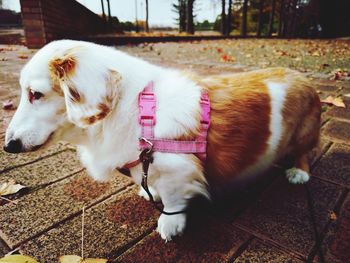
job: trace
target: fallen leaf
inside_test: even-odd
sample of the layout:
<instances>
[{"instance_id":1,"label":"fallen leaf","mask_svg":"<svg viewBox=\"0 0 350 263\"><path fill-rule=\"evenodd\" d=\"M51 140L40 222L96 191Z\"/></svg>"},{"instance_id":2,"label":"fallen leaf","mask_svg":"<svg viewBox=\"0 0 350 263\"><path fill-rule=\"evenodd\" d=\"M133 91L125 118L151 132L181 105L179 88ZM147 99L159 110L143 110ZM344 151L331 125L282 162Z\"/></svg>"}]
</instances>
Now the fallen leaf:
<instances>
[{"instance_id":1,"label":"fallen leaf","mask_svg":"<svg viewBox=\"0 0 350 263\"><path fill-rule=\"evenodd\" d=\"M217 48L217 52L220 53L224 52L223 51L222 48Z\"/></svg>"},{"instance_id":2,"label":"fallen leaf","mask_svg":"<svg viewBox=\"0 0 350 263\"><path fill-rule=\"evenodd\" d=\"M329 96L325 99L320 101L323 103L329 104L339 107L346 108L346 107L341 97L334 98L333 96Z\"/></svg>"},{"instance_id":3,"label":"fallen leaf","mask_svg":"<svg viewBox=\"0 0 350 263\"><path fill-rule=\"evenodd\" d=\"M10 181L0 184L0 196L2 196L16 193L22 189L26 187L20 184L16 184L14 180L10 180Z\"/></svg>"},{"instance_id":4,"label":"fallen leaf","mask_svg":"<svg viewBox=\"0 0 350 263\"><path fill-rule=\"evenodd\" d=\"M28 56L26 55L18 55L18 58L23 59L28 59Z\"/></svg>"},{"instance_id":5,"label":"fallen leaf","mask_svg":"<svg viewBox=\"0 0 350 263\"><path fill-rule=\"evenodd\" d=\"M17 255L12 255L6 256L2 258L0 258L0 263L39 263L38 261L28 256L20 255L15 254Z\"/></svg>"},{"instance_id":6,"label":"fallen leaf","mask_svg":"<svg viewBox=\"0 0 350 263\"><path fill-rule=\"evenodd\" d=\"M107 259L89 258L84 259L79 256L73 255L64 255L59 258L59 262L62 263L106 263L107 261Z\"/></svg>"},{"instance_id":7,"label":"fallen leaf","mask_svg":"<svg viewBox=\"0 0 350 263\"><path fill-rule=\"evenodd\" d=\"M13 101L11 100L7 100L3 102L3 109L8 110L13 109Z\"/></svg>"},{"instance_id":8,"label":"fallen leaf","mask_svg":"<svg viewBox=\"0 0 350 263\"><path fill-rule=\"evenodd\" d=\"M349 97L350 97L350 93L349 94L345 94L342 96Z\"/></svg>"},{"instance_id":9,"label":"fallen leaf","mask_svg":"<svg viewBox=\"0 0 350 263\"><path fill-rule=\"evenodd\" d=\"M234 62L235 60L235 59L227 54L223 54L221 57L221 61L224 62Z\"/></svg>"},{"instance_id":10,"label":"fallen leaf","mask_svg":"<svg viewBox=\"0 0 350 263\"><path fill-rule=\"evenodd\" d=\"M331 211L329 215L330 220L335 221L337 218L337 216L335 212L333 211Z\"/></svg>"}]
</instances>

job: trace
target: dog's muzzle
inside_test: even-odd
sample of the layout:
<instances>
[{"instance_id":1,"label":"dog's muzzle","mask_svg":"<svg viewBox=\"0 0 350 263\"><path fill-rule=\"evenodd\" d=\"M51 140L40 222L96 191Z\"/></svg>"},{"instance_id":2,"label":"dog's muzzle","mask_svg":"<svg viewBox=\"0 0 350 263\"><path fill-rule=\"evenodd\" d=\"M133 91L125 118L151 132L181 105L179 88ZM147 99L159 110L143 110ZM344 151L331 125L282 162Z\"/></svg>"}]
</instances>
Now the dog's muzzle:
<instances>
[{"instance_id":1,"label":"dog's muzzle","mask_svg":"<svg viewBox=\"0 0 350 263\"><path fill-rule=\"evenodd\" d=\"M9 153L19 153L23 151L24 149L23 150L23 145L20 139L15 139L17 140L10 140L8 144L7 145L3 147L4 151L8 152Z\"/></svg>"}]
</instances>

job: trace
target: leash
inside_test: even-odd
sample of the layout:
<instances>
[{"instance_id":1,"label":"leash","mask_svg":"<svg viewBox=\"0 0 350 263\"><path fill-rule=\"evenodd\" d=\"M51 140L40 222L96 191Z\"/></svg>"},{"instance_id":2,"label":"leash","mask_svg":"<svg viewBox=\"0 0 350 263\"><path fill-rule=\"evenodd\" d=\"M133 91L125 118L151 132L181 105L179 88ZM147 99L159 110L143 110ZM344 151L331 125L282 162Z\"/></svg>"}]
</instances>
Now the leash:
<instances>
[{"instance_id":1,"label":"leash","mask_svg":"<svg viewBox=\"0 0 350 263\"><path fill-rule=\"evenodd\" d=\"M148 143L150 147L145 149L141 152L139 156L139 160L142 164L142 178L141 185L148 195L150 200L156 209L163 214L168 215L172 215L184 213L187 211L183 210L174 212L168 212L158 206L158 203L154 201L153 195L151 193L148 187L148 174L149 166L153 161L153 144L148 140L144 138L139 139L142 140Z\"/></svg>"}]
</instances>

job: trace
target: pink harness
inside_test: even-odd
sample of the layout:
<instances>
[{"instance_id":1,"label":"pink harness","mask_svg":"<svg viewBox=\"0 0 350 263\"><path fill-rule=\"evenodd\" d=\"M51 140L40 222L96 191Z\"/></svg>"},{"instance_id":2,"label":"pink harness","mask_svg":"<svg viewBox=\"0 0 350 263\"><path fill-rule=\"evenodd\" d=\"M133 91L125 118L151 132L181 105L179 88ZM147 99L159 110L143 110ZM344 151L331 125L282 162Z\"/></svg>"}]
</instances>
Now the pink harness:
<instances>
[{"instance_id":1,"label":"pink harness","mask_svg":"<svg viewBox=\"0 0 350 263\"><path fill-rule=\"evenodd\" d=\"M201 110L200 121L201 127L199 135L195 140L189 141L154 138L154 127L156 124L156 97L154 93L154 84L151 80L140 94L139 92L138 102L139 108L139 122L142 129L140 141L140 150L151 149L154 151L170 153L178 153L195 154L200 160L204 162L206 158L207 135L210 124L210 102L208 94L206 92L202 92L200 100ZM126 168L132 168L141 162L137 159L136 161L129 163L124 166Z\"/></svg>"}]
</instances>

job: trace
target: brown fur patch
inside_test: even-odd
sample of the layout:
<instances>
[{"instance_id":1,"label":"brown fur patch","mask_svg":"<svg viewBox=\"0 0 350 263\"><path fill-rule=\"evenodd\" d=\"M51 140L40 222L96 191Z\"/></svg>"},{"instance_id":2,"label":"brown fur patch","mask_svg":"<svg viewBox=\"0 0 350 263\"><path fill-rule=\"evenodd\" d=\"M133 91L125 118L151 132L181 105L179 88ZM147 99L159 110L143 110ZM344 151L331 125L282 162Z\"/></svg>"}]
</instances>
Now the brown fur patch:
<instances>
[{"instance_id":1,"label":"brown fur patch","mask_svg":"<svg viewBox=\"0 0 350 263\"><path fill-rule=\"evenodd\" d=\"M54 78L58 78L61 79L66 76L72 75L73 74L76 67L76 60L73 56L66 55L65 57L61 58L56 58L50 61L49 63L49 67L51 74Z\"/></svg>"},{"instance_id":2,"label":"brown fur patch","mask_svg":"<svg viewBox=\"0 0 350 263\"><path fill-rule=\"evenodd\" d=\"M259 157L267 150L267 143L270 136L270 129L269 129L271 109L271 99L267 88L264 81L273 78L279 78L284 76L284 69L276 69L272 72L266 71L259 71L241 74L227 75L217 76L205 78L197 81L208 90L211 102L211 125L208 135L208 145L207 150L208 158L206 164L207 178L209 182L213 182L223 183L228 180L237 176L250 166L257 162Z\"/></svg>"},{"instance_id":3,"label":"brown fur patch","mask_svg":"<svg viewBox=\"0 0 350 263\"><path fill-rule=\"evenodd\" d=\"M283 132L279 150L295 157L298 165L300 158L304 160L304 167L305 165L305 159L303 156L318 144L320 129L320 124L321 106L319 98L316 92L311 85L309 81L299 74L293 71L288 71L288 76L290 85L286 94L284 106L282 111L283 121Z\"/></svg>"},{"instance_id":4,"label":"brown fur patch","mask_svg":"<svg viewBox=\"0 0 350 263\"><path fill-rule=\"evenodd\" d=\"M82 95L72 86L68 86L68 91L70 95L70 100L71 98L72 102L79 103L83 103L84 101Z\"/></svg>"},{"instance_id":5,"label":"brown fur patch","mask_svg":"<svg viewBox=\"0 0 350 263\"><path fill-rule=\"evenodd\" d=\"M97 120L95 116L89 116L91 117L84 118L83 121L85 124L90 125L95 123L96 121Z\"/></svg>"},{"instance_id":6,"label":"brown fur patch","mask_svg":"<svg viewBox=\"0 0 350 263\"><path fill-rule=\"evenodd\" d=\"M106 104L102 103L99 103L97 107L100 111L99 113L93 116L87 117L88 118L83 118L82 121L85 124L90 125L95 123L96 121L104 119L110 112L111 110Z\"/></svg>"},{"instance_id":7,"label":"brown fur patch","mask_svg":"<svg viewBox=\"0 0 350 263\"><path fill-rule=\"evenodd\" d=\"M64 95L64 94L58 82L59 81L54 81L54 83L52 87L53 90L57 93L58 93L58 95L63 97Z\"/></svg>"},{"instance_id":8,"label":"brown fur patch","mask_svg":"<svg viewBox=\"0 0 350 263\"><path fill-rule=\"evenodd\" d=\"M284 83L288 85L283 111L283 131L277 155L281 157L292 152L297 158L297 165L305 167L305 160L303 156L317 144L319 134L320 106L318 95L310 85L309 81L296 72L282 68L275 68L239 74L215 76L195 80L208 90L211 101L211 125L208 135L208 158L206 164L206 177L210 183L225 183L241 173L247 168L257 162L259 157L267 151L267 142L270 137L271 99L268 88L264 85L267 81L271 82Z\"/></svg>"}]
</instances>

